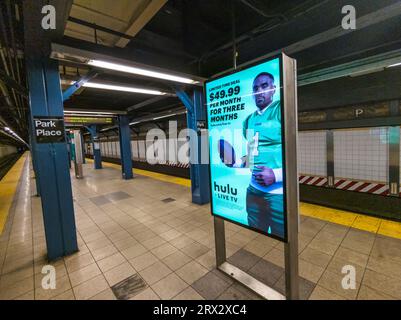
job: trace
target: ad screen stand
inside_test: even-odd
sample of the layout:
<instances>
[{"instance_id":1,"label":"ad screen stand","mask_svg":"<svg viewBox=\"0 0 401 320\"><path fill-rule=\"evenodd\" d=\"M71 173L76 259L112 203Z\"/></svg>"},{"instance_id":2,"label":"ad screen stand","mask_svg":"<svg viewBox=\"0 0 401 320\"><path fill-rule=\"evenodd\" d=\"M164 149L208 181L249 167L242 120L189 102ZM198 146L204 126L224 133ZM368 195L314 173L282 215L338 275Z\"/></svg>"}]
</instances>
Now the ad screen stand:
<instances>
[{"instance_id":1,"label":"ad screen stand","mask_svg":"<svg viewBox=\"0 0 401 320\"><path fill-rule=\"evenodd\" d=\"M285 164L286 188L287 240L284 244L285 266L285 296L238 268L226 261L225 231L223 219L214 215L214 225L216 256L216 265L218 269L267 300L299 300L299 294L298 253L298 226L299 222L298 209L298 193L297 152L297 99L296 76L296 61L282 54L283 64L284 125L285 141Z\"/></svg>"}]
</instances>

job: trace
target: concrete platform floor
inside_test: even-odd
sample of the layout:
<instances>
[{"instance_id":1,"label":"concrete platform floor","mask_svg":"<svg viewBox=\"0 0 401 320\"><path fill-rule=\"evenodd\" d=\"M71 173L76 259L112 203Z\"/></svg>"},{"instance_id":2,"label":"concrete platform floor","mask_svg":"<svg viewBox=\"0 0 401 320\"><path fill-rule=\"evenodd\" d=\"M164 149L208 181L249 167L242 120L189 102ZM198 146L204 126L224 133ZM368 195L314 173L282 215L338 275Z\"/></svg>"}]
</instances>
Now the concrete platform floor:
<instances>
[{"instance_id":1,"label":"concrete platform floor","mask_svg":"<svg viewBox=\"0 0 401 320\"><path fill-rule=\"evenodd\" d=\"M199 206L192 204L188 187L139 175L129 181L122 180L120 171L110 166L95 171L90 163L84 166L85 179L77 180L72 176L75 211L80 252L51 263L56 269L56 289L44 290L41 285L43 277L42 267L48 264L41 209L40 198L34 196L34 182L28 157L4 232L0 237L0 299L145 299L260 299L255 294L215 269L213 223L209 205ZM301 282L301 298L306 299L401 299L401 240L396 239L301 215L299 259ZM257 278L280 291L284 289L283 256L283 244L279 242L232 224L226 223L227 250L230 262L240 267ZM356 271L356 289L343 289L342 284L343 277L342 268L347 265L353 266Z\"/></svg>"}]
</instances>

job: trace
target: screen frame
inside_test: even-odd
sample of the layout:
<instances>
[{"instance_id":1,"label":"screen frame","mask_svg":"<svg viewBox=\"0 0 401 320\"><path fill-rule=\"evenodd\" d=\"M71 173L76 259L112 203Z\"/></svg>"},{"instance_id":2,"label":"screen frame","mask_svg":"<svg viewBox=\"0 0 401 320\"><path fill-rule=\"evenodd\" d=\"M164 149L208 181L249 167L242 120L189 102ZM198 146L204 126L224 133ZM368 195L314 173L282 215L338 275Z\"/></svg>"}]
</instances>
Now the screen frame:
<instances>
[{"instance_id":1,"label":"screen frame","mask_svg":"<svg viewBox=\"0 0 401 320\"><path fill-rule=\"evenodd\" d=\"M209 83L234 74L251 68L264 63L277 59L279 59L280 79L280 95L281 125L282 147L283 178L283 201L284 223L284 238L273 234L269 234L261 230L230 219L214 212L213 207L213 193L212 189L211 162L212 156L210 148L210 138L208 133L208 139L209 163L208 167L210 202L211 214L214 216L242 227L282 242L288 243L288 216L287 193L287 180L286 159L287 161L286 152L286 138L285 134L286 120L285 108L284 81L283 53L278 54L238 68L219 75L218 77L211 78L204 82L204 94L206 114L206 127L209 131L209 119L208 106L207 102L208 100L206 87Z\"/></svg>"}]
</instances>

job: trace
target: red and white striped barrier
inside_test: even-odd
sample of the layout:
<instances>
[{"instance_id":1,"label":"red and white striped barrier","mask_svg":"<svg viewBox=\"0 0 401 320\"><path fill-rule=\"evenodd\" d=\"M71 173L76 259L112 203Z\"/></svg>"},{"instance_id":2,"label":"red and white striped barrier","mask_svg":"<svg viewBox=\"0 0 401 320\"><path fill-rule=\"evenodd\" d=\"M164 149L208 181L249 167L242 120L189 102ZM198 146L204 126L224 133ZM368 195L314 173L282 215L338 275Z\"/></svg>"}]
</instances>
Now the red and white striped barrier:
<instances>
[{"instance_id":1,"label":"red and white striped barrier","mask_svg":"<svg viewBox=\"0 0 401 320\"><path fill-rule=\"evenodd\" d=\"M299 182L300 184L304 184L318 186L326 186L327 182L327 178L326 177L312 176L306 176L303 175L299 176Z\"/></svg>"},{"instance_id":2,"label":"red and white striped barrier","mask_svg":"<svg viewBox=\"0 0 401 320\"><path fill-rule=\"evenodd\" d=\"M336 189L366 193L382 195L389 195L389 185L380 183L376 183L359 181L355 181L343 179L335 179L335 183L334 186Z\"/></svg>"},{"instance_id":3,"label":"red and white striped barrier","mask_svg":"<svg viewBox=\"0 0 401 320\"><path fill-rule=\"evenodd\" d=\"M350 191L374 194L381 195L390 195L389 185L381 183L368 182L362 181L356 181L345 179L335 179L334 186L336 189ZM302 184L317 186L327 186L327 177L312 176L300 175L299 178L299 183Z\"/></svg>"}]
</instances>

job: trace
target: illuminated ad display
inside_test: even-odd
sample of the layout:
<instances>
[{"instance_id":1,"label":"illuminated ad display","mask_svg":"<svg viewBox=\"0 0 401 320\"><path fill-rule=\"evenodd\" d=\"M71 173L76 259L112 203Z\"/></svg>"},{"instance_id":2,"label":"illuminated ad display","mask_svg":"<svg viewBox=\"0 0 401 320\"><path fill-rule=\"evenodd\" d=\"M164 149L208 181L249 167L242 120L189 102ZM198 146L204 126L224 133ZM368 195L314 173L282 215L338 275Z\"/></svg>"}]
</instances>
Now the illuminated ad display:
<instances>
[{"instance_id":1,"label":"illuminated ad display","mask_svg":"<svg viewBox=\"0 0 401 320\"><path fill-rule=\"evenodd\" d=\"M205 88L209 137L210 171L210 181L212 205L212 214L282 241L287 241L286 224L285 174L283 112L282 57L280 56L243 69L230 74L206 82Z\"/></svg>"}]
</instances>

